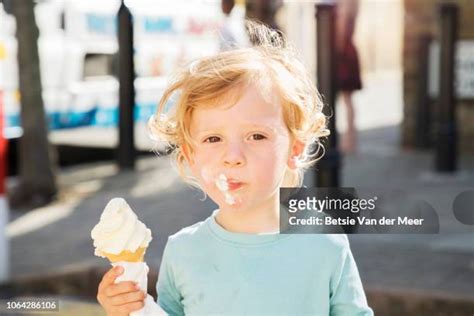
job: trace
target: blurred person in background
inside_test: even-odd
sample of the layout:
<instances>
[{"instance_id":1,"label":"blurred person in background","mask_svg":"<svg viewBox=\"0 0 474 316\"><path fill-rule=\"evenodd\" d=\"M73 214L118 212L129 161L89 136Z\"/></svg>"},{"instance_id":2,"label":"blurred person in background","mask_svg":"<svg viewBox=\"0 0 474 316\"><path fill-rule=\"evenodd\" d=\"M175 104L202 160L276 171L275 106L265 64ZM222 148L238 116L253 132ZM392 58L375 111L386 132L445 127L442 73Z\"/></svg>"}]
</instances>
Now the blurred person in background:
<instances>
[{"instance_id":1,"label":"blurred person in background","mask_svg":"<svg viewBox=\"0 0 474 316\"><path fill-rule=\"evenodd\" d=\"M245 0L245 15L247 19L253 21L257 21L265 25L271 29L276 31L275 35L280 35L275 38L271 42L279 42L282 38L283 33L280 27L276 21L276 16L279 10L283 5L283 0ZM250 25L246 25L247 27L247 34L249 34L249 41L254 45L259 45L259 40L258 36L253 36L254 33L253 30L249 29Z\"/></svg>"},{"instance_id":2,"label":"blurred person in background","mask_svg":"<svg viewBox=\"0 0 474 316\"><path fill-rule=\"evenodd\" d=\"M358 10L359 0L338 0L336 14L336 48L337 54L336 77L336 85L346 109L347 117L347 127L341 142L341 150L345 153L349 153L354 152L357 148L357 131L355 125L355 113L352 95L354 91L362 89L362 84L360 76L360 68L358 54L355 46L353 42L353 38Z\"/></svg>"},{"instance_id":3,"label":"blurred person in background","mask_svg":"<svg viewBox=\"0 0 474 316\"><path fill-rule=\"evenodd\" d=\"M276 15L278 11L283 5L283 0L245 0L245 11L247 19L256 20L264 24L274 30L281 32L281 28L276 21Z\"/></svg>"},{"instance_id":4,"label":"blurred person in background","mask_svg":"<svg viewBox=\"0 0 474 316\"><path fill-rule=\"evenodd\" d=\"M244 12L239 6L235 7L235 0L221 0L221 8L224 15L223 23L220 29L219 44L221 52L223 51L235 48L241 48L250 46L250 44L247 33L246 33L244 24L245 22L245 17Z\"/></svg>"}]
</instances>

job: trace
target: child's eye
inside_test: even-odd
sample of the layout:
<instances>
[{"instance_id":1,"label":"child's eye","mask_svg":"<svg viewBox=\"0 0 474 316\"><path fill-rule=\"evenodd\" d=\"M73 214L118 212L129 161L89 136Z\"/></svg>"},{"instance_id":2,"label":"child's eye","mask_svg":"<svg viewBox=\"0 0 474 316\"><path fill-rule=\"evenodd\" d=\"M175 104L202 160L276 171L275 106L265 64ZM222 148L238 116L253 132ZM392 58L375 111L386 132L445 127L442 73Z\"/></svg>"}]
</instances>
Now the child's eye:
<instances>
[{"instance_id":1,"label":"child's eye","mask_svg":"<svg viewBox=\"0 0 474 316\"><path fill-rule=\"evenodd\" d=\"M251 140L262 140L267 138L267 137L261 134L255 133L257 134L252 134L251 138L253 139Z\"/></svg>"},{"instance_id":2,"label":"child's eye","mask_svg":"<svg viewBox=\"0 0 474 316\"><path fill-rule=\"evenodd\" d=\"M206 143L214 143L220 141L220 137L215 136L211 136L207 138L203 141Z\"/></svg>"}]
</instances>

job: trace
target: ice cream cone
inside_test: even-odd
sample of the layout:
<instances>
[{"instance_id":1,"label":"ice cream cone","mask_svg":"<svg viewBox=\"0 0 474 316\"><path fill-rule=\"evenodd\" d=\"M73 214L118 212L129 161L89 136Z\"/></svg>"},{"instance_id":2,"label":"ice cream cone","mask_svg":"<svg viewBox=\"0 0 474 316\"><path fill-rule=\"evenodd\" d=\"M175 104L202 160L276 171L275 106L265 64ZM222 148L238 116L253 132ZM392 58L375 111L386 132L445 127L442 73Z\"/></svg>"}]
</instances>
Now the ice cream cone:
<instances>
[{"instance_id":1,"label":"ice cream cone","mask_svg":"<svg viewBox=\"0 0 474 316\"><path fill-rule=\"evenodd\" d=\"M139 248L134 252L130 252L132 251L125 250L118 254L114 254L104 253L105 256L113 263L122 261L131 262L143 262L144 260L144 256L147 248L143 247L144 248Z\"/></svg>"},{"instance_id":2,"label":"ice cream cone","mask_svg":"<svg viewBox=\"0 0 474 316\"><path fill-rule=\"evenodd\" d=\"M112 263L121 262L144 262L144 255L149 244L152 239L150 229L142 222L137 217L137 216L123 198L115 198L109 201L101 215L100 220L91 231L91 235L95 249L94 254L100 257L107 257Z\"/></svg>"}]
</instances>

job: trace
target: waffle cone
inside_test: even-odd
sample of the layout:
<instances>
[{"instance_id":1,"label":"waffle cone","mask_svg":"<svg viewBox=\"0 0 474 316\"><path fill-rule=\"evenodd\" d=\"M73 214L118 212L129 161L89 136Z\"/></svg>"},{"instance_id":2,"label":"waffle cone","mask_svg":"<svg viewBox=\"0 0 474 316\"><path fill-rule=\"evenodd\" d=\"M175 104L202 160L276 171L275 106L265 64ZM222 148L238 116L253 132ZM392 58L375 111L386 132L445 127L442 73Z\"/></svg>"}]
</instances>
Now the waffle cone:
<instances>
[{"instance_id":1,"label":"waffle cone","mask_svg":"<svg viewBox=\"0 0 474 316\"><path fill-rule=\"evenodd\" d=\"M126 250L118 254L113 254L105 253L105 256L113 263L122 261L131 262L143 262L144 258L145 252L147 248L139 248L134 252L133 252Z\"/></svg>"}]
</instances>

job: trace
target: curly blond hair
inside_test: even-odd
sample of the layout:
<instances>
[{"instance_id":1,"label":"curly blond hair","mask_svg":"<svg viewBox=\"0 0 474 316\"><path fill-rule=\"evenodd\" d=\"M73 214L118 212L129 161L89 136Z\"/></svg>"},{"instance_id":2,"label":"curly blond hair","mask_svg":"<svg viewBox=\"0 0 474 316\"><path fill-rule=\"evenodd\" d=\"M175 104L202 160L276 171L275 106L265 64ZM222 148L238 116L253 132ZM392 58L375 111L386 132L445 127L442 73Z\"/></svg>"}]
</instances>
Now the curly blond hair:
<instances>
[{"instance_id":1,"label":"curly blond hair","mask_svg":"<svg viewBox=\"0 0 474 316\"><path fill-rule=\"evenodd\" d=\"M192 154L193 141L189 129L193 110L199 107L214 107L225 98L233 106L242 94L243 90L251 84L257 84L264 98L274 95L279 98L285 122L292 140L298 139L305 144L303 153L298 160L296 169L287 168L283 182L283 187L294 187L302 185L304 171L312 165L324 155L324 147L321 143L321 138L329 135L326 117L322 114L323 102L308 73L295 50L289 46L282 35L260 24L248 22L247 27L254 47L236 49L201 58L191 62L176 72L160 100L156 114L150 118L148 126L151 138L170 146L173 160L181 177L188 183L199 188L198 180L191 175L183 150L184 143Z\"/></svg>"}]
</instances>

